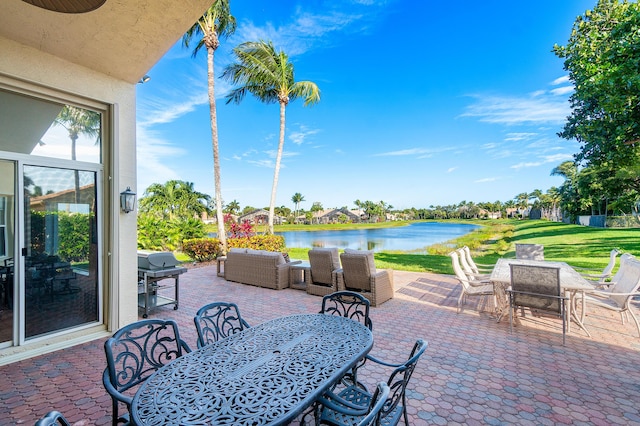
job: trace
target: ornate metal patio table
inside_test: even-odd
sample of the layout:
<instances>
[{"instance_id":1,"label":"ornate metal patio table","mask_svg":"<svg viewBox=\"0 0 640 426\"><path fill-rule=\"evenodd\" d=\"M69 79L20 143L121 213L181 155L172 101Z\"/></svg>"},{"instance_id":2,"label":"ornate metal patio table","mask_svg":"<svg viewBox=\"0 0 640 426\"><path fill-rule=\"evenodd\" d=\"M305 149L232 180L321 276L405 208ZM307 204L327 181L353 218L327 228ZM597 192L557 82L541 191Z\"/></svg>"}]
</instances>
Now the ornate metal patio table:
<instances>
[{"instance_id":1,"label":"ornate metal patio table","mask_svg":"<svg viewBox=\"0 0 640 426\"><path fill-rule=\"evenodd\" d=\"M321 314L304 314L278 318L250 328L183 356L160 369L145 381L134 397L132 405L133 419L137 425L201 425L205 424L228 425L281 425L292 421L320 395L369 352L373 344L373 336L368 328L348 318Z\"/></svg>"}]
</instances>

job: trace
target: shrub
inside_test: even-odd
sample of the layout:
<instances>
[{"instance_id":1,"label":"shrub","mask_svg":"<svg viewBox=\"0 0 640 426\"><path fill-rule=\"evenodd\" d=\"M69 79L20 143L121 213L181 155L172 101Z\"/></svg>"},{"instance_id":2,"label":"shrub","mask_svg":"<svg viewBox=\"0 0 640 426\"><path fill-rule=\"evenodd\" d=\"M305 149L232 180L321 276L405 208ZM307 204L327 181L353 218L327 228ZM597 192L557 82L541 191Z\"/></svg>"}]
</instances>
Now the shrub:
<instances>
[{"instance_id":1,"label":"shrub","mask_svg":"<svg viewBox=\"0 0 640 426\"><path fill-rule=\"evenodd\" d=\"M216 238L196 238L196 239L183 240L183 252L189 256L192 259L199 262L209 261L215 259L221 255L221 246L220 241Z\"/></svg>"},{"instance_id":2,"label":"shrub","mask_svg":"<svg viewBox=\"0 0 640 426\"><path fill-rule=\"evenodd\" d=\"M285 252L285 241L283 236L273 235L254 235L252 236L235 238L231 237L227 239L227 244L229 248L248 248L260 250L264 250L278 252Z\"/></svg>"},{"instance_id":3,"label":"shrub","mask_svg":"<svg viewBox=\"0 0 640 426\"><path fill-rule=\"evenodd\" d=\"M147 213L141 213L138 217L137 225L138 233L138 248L149 250L157 250L174 251L180 249L183 240L201 238L205 236L205 228L203 223L199 220L190 218L186 220L176 219L167 221Z\"/></svg>"}]
</instances>

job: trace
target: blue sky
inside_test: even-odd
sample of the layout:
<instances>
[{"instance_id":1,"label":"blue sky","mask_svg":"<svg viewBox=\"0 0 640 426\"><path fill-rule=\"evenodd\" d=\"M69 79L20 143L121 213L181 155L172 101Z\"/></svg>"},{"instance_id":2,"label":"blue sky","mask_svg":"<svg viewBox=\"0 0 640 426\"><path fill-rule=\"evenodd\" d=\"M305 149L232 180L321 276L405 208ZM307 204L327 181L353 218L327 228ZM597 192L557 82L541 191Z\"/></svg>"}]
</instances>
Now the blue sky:
<instances>
[{"instance_id":1,"label":"blue sky","mask_svg":"<svg viewBox=\"0 0 640 426\"><path fill-rule=\"evenodd\" d=\"M306 199L300 206L308 210L316 200L326 207L354 207L354 200L384 201L398 209L469 202L506 201L521 193L560 185L563 179L549 175L552 169L578 151L578 144L556 136L569 112L568 98L572 90L561 60L551 52L554 43L566 44L576 17L596 5L596 0L542 0L530 2L492 0L447 2L395 0L277 1L231 0L231 10L238 23L237 32L216 51L216 77L231 60L231 49L244 41L270 40L294 62L296 79L314 81L322 91L319 104L304 108L300 99L287 106L285 146L276 204L293 208L292 196L299 191ZM213 168L206 76L206 51L194 58L178 41L150 71L151 81L137 85L138 193L142 194L150 184L179 179L195 183L196 190L214 195ZM231 86L216 78L223 202L239 201L240 206L264 207L269 205L278 139L279 113L277 104L265 105L248 96L239 104L225 104L224 96Z\"/></svg>"}]
</instances>

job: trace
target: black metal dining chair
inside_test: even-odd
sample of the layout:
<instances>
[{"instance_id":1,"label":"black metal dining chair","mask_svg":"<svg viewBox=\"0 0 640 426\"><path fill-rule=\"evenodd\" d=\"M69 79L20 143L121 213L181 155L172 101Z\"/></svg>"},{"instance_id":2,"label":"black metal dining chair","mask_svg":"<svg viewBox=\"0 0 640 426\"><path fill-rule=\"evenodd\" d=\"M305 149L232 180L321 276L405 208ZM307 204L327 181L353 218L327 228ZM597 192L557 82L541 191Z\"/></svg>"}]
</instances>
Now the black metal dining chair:
<instances>
[{"instance_id":1,"label":"black metal dining chair","mask_svg":"<svg viewBox=\"0 0 640 426\"><path fill-rule=\"evenodd\" d=\"M59 412L54 410L49 412L35 423L35 426L71 426L68 420Z\"/></svg>"},{"instance_id":2,"label":"black metal dining chair","mask_svg":"<svg viewBox=\"0 0 640 426\"><path fill-rule=\"evenodd\" d=\"M318 402L322 407L321 417L317 420L319 424L327 424L337 426L361 426L376 425L380 424L381 414L386 403L390 392L389 386L383 382L379 382L374 393L364 404L358 404L343 398L341 396L328 392L318 398Z\"/></svg>"},{"instance_id":3,"label":"black metal dining chair","mask_svg":"<svg viewBox=\"0 0 640 426\"><path fill-rule=\"evenodd\" d=\"M323 297L320 313L325 314L336 315L346 317L361 323L372 330L372 321L369 315L370 307L370 301L359 293L348 291L340 291L329 294Z\"/></svg>"},{"instance_id":4,"label":"black metal dining chair","mask_svg":"<svg viewBox=\"0 0 640 426\"><path fill-rule=\"evenodd\" d=\"M148 319L133 323L122 328L104 343L107 365L103 373L103 384L112 399L113 417L112 425L116 426L120 423L130 424L130 409L133 397L124 392L143 382L157 370L166 364L191 351L189 347L180 337L177 323L172 320ZM127 406L127 413L119 416L119 406L121 402Z\"/></svg>"},{"instance_id":5,"label":"black metal dining chair","mask_svg":"<svg viewBox=\"0 0 640 426\"><path fill-rule=\"evenodd\" d=\"M380 412L380 424L389 425L397 425L403 417L405 425L409 426L407 410L406 389L418 361L428 346L426 341L419 339L415 343L407 361L397 364L384 361L370 355L365 356L367 360L384 367L394 368L386 382L390 389L390 395ZM369 393L365 386L357 381L335 394L331 391L324 394L325 401L337 401L344 406L352 408L359 406L368 406L376 395ZM340 415L335 413L335 405L327 405L321 398L319 412L319 421L339 425L350 425L359 423L343 422L334 422L336 418L344 418Z\"/></svg>"},{"instance_id":6,"label":"black metal dining chair","mask_svg":"<svg viewBox=\"0 0 640 426\"><path fill-rule=\"evenodd\" d=\"M241 317L239 309L237 305L233 303L221 302L214 302L204 306L198 310L194 318L196 329L198 335L197 344L198 348L202 347L250 327L248 323Z\"/></svg>"}]
</instances>

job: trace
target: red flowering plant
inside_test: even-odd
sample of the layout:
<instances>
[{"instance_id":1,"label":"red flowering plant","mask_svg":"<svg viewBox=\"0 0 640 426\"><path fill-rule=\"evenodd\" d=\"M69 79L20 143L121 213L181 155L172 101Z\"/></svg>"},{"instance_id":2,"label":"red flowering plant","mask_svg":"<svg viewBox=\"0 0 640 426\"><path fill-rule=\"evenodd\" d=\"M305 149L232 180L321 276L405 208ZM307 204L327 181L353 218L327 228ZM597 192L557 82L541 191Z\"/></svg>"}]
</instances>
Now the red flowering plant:
<instances>
[{"instance_id":1,"label":"red flowering plant","mask_svg":"<svg viewBox=\"0 0 640 426\"><path fill-rule=\"evenodd\" d=\"M231 214L226 214L224 217L225 227L227 230L229 238L247 238L255 235L255 231L252 224L247 220L246 220L239 224L233 220Z\"/></svg>"}]
</instances>

